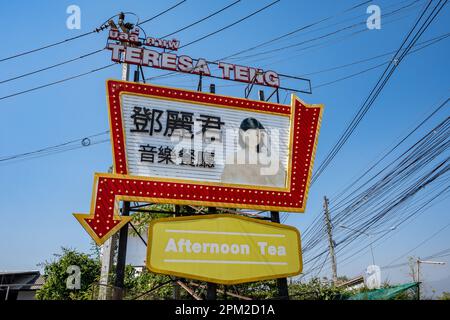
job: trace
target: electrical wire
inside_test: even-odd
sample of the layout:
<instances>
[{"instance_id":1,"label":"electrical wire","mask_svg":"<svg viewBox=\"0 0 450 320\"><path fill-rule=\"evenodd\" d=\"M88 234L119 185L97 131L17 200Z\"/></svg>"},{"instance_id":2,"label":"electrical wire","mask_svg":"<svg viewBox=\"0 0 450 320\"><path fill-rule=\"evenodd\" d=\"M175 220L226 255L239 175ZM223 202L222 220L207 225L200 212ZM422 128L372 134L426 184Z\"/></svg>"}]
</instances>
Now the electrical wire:
<instances>
[{"instance_id":1,"label":"electrical wire","mask_svg":"<svg viewBox=\"0 0 450 320\"><path fill-rule=\"evenodd\" d=\"M165 14L165 13L169 12L182 4L188 0L183 0L170 7L155 15L143 21L136 24L138 26L145 24Z\"/></svg>"},{"instance_id":2,"label":"electrical wire","mask_svg":"<svg viewBox=\"0 0 450 320\"><path fill-rule=\"evenodd\" d=\"M344 27L316 37L299 42L276 48L256 53L246 56L241 56L237 59L245 59L257 57L271 53L282 51L288 49L294 48L314 41L324 39L339 33L356 28L360 26L365 26L361 31L366 31L370 30L366 27L366 18L364 20ZM416 0L411 3L402 7L389 12L383 14L383 17L386 18L390 16L403 11L408 8L409 8L419 0ZM318 30L324 29L328 27L324 27ZM226 57L230 59L230 56Z\"/></svg>"},{"instance_id":3,"label":"electrical wire","mask_svg":"<svg viewBox=\"0 0 450 320\"><path fill-rule=\"evenodd\" d=\"M181 74L177 72L169 72L164 74L155 76L147 79L153 81L157 79L175 77L187 77L191 74ZM320 35L303 42L304 43L312 42L326 37L332 35L330 34L326 35ZM215 63L219 61L223 61L238 54L238 52L212 61ZM348 26L344 28L345 30L353 28L366 22L360 22L360 23L353 25ZM398 10L404 10L401 8L385 14L386 17L400 11ZM367 27L363 29L350 35L351 36L363 32L367 31ZM323 20L328 20L326 19L321 19L312 24L315 25L319 23ZM322 44L319 43L310 47L315 47ZM251 55L246 57L249 58L255 56ZM352 8L349 8L343 12L346 12ZM257 61L261 61L265 58L261 58ZM340 16L338 14L330 17ZM271 40L266 42L274 41L274 39ZM413 1L417 2L418 0ZM283 37L284 35L280 36Z\"/></svg>"},{"instance_id":4,"label":"electrical wire","mask_svg":"<svg viewBox=\"0 0 450 320\"><path fill-rule=\"evenodd\" d=\"M192 27L202 22L207 20L212 17L226 10L239 3L242 0L238 0L212 13L207 16L196 21L192 23L177 30L163 36L162 37L162 38L166 38L173 35Z\"/></svg>"},{"instance_id":5,"label":"electrical wire","mask_svg":"<svg viewBox=\"0 0 450 320\"><path fill-rule=\"evenodd\" d=\"M416 176L426 167L431 165L432 161L436 161L440 155L450 148L450 118L448 117L416 142L401 155L393 161L391 165L382 170L386 173L370 186L354 195L352 200L343 208L334 213L333 220L333 225L344 224L348 227L366 232L370 228L379 228L395 219L398 225L409 219L426 206L448 193L450 189L448 185L450 178L445 178L450 170L450 158L446 158L437 162L432 168L425 172L420 176ZM306 265L310 264L325 254L327 250L323 250L322 252L311 257L311 250L319 245L324 239L324 228L316 223L314 228L309 228L309 232L303 232L303 244L304 260ZM352 235L347 232L340 231L336 238L338 251L342 251L347 246L355 241L360 235ZM417 208L411 212L401 211L406 204L411 203L411 199L419 199ZM432 185L436 186L434 194L429 191L420 199L417 194L426 188L430 189ZM360 239L357 244L364 243ZM350 258L356 254L349 254ZM389 167L393 168L387 171Z\"/></svg>"},{"instance_id":6,"label":"electrical wire","mask_svg":"<svg viewBox=\"0 0 450 320\"><path fill-rule=\"evenodd\" d=\"M59 144L46 147L36 150L28 152L7 156L0 157L0 165L4 165L14 163L18 161L33 159L51 155L76 149L83 148L102 143L109 142L109 138L107 139L97 140L95 139L105 135L109 134L109 130L104 131L76 139L67 141Z\"/></svg>"},{"instance_id":7,"label":"electrical wire","mask_svg":"<svg viewBox=\"0 0 450 320\"><path fill-rule=\"evenodd\" d=\"M0 59L0 62L2 62L16 58L30 54L36 52L49 48L78 39L98 32L98 31L94 30L93 31L87 32L80 35L69 38L47 45L34 49L16 54Z\"/></svg>"},{"instance_id":8,"label":"electrical wire","mask_svg":"<svg viewBox=\"0 0 450 320\"><path fill-rule=\"evenodd\" d=\"M281 0L276 0L261 8L240 19L237 20L225 26L207 34L201 37L191 41L179 47L179 49L184 48L191 45L210 37L238 24L265 10L279 2Z\"/></svg>"},{"instance_id":9,"label":"electrical wire","mask_svg":"<svg viewBox=\"0 0 450 320\"><path fill-rule=\"evenodd\" d=\"M382 268L387 268L391 266L396 262L417 249L434 238L450 226L450 222L444 226L430 236L425 239L408 251L397 258L393 260L384 267Z\"/></svg>"},{"instance_id":10,"label":"electrical wire","mask_svg":"<svg viewBox=\"0 0 450 320\"><path fill-rule=\"evenodd\" d=\"M89 71L59 80L42 85L25 90L21 91L15 93L0 97L0 100L4 100L7 99L27 93L41 89L52 86L56 84L62 83L68 81L88 75L108 68L117 64L118 63L112 63L99 68L96 68Z\"/></svg>"},{"instance_id":11,"label":"electrical wire","mask_svg":"<svg viewBox=\"0 0 450 320\"><path fill-rule=\"evenodd\" d=\"M75 58L69 59L59 63L55 64L39 69L29 72L0 81L0 84L6 83L15 80L28 76L35 74L55 68L75 61L80 60L85 58L96 54L103 51L105 49L99 49L82 55Z\"/></svg>"},{"instance_id":12,"label":"electrical wire","mask_svg":"<svg viewBox=\"0 0 450 320\"><path fill-rule=\"evenodd\" d=\"M351 195L350 193L346 198L340 199L353 187L373 170L377 166L385 159L391 154L399 147L410 137L435 115L446 106L450 99L447 97L444 101L435 107L432 112L423 119L410 131L403 137L391 148L385 153L373 164L367 169L356 179L352 182L346 187L335 197L330 201L336 204L330 207L330 210L338 210L349 203L344 201L348 200ZM372 181L384 171L388 167L384 167L384 169L380 170L377 174L373 176L363 184L358 187L361 188L365 186ZM316 218L306 230L304 234L308 234L312 226L320 224L319 219L320 215L318 214ZM290 215L285 215L282 220L284 224ZM338 202L336 201L342 199Z\"/></svg>"},{"instance_id":13,"label":"electrical wire","mask_svg":"<svg viewBox=\"0 0 450 320\"><path fill-rule=\"evenodd\" d=\"M303 25L293 30L281 35L266 41L254 46L237 52L222 58L219 60L225 60L256 49L275 42L285 38L289 36L308 29L314 26L348 12L360 7L368 3L372 2L372 0L368 1L365 1L356 5L350 7L337 14L322 18L306 25Z\"/></svg>"},{"instance_id":14,"label":"electrical wire","mask_svg":"<svg viewBox=\"0 0 450 320\"><path fill-rule=\"evenodd\" d=\"M432 1L430 1L417 20L413 27L403 41L394 58L395 63L390 65L386 68L374 87L371 91L359 110L331 150L326 156L324 161L319 166L312 178L311 183L312 185L329 165L350 137L371 107L404 57L415 44L420 37L439 13L447 2L447 0L443 2L440 1L434 8L417 31L415 31L428 9ZM410 41L405 48L404 47L408 40ZM410 37L414 31L415 33L410 40ZM441 2L444 5L440 6Z\"/></svg>"}]
</instances>

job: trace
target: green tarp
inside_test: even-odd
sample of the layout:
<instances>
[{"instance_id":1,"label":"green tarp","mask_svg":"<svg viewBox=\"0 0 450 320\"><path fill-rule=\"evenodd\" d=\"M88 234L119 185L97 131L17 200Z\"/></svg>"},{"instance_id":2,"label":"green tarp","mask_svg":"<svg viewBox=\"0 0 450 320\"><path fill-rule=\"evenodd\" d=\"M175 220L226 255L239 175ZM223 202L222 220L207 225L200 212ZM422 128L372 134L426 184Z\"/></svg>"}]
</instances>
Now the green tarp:
<instances>
[{"instance_id":1,"label":"green tarp","mask_svg":"<svg viewBox=\"0 0 450 320\"><path fill-rule=\"evenodd\" d=\"M365 292L360 293L349 297L348 300L390 300L395 298L399 294L405 291L415 287L419 284L413 281L413 283L409 283L392 287L373 290Z\"/></svg>"}]
</instances>

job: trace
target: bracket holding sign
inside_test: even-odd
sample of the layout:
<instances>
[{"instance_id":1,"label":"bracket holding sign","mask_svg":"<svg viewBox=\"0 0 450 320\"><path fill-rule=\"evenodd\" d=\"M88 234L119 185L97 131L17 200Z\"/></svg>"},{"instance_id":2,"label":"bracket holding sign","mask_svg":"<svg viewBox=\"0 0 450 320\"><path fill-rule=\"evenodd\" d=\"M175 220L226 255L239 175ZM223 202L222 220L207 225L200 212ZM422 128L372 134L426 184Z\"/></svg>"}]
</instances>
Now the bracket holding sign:
<instances>
[{"instance_id":1,"label":"bracket holding sign","mask_svg":"<svg viewBox=\"0 0 450 320\"><path fill-rule=\"evenodd\" d=\"M187 204L205 206L296 212L304 212L323 109L323 105L308 105L292 94L291 105L271 103L145 84L108 80L107 84L110 127L115 174L95 174L90 214L74 214L78 220L99 245L128 222L130 218L118 216L119 201L133 201L155 203ZM256 162L247 162L251 150L256 154Z\"/></svg>"}]
</instances>

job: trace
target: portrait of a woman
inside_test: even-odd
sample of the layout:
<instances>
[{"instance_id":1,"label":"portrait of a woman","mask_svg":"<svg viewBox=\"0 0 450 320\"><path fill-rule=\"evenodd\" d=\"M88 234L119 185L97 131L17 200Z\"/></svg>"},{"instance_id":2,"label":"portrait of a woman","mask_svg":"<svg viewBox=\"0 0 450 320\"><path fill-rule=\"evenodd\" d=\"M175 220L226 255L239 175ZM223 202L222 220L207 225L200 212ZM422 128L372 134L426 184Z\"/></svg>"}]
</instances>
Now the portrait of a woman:
<instances>
[{"instance_id":1,"label":"portrait of a woman","mask_svg":"<svg viewBox=\"0 0 450 320\"><path fill-rule=\"evenodd\" d=\"M279 159L279 155L270 154L270 139L269 134L260 121L254 118L246 118L240 124L237 150L232 157L227 158L221 178L221 182L246 185L256 185L276 187L284 187L286 183L286 171Z\"/></svg>"}]
</instances>

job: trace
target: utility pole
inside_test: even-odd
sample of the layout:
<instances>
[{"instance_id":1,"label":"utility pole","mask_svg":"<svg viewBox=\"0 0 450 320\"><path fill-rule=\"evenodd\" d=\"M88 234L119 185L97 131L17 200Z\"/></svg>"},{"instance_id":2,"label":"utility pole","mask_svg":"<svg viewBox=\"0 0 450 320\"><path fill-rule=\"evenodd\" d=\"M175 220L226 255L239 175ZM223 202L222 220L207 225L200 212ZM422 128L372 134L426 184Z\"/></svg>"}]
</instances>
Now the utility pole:
<instances>
[{"instance_id":1,"label":"utility pole","mask_svg":"<svg viewBox=\"0 0 450 320\"><path fill-rule=\"evenodd\" d=\"M114 263L114 256L117 243L117 235L113 234L110 238L109 237L101 247L101 272L99 284L99 289L98 300L109 300L111 297L111 291L108 285L109 281L109 276L111 272L111 269ZM107 173L112 173L113 169L111 165Z\"/></svg>"},{"instance_id":2,"label":"utility pole","mask_svg":"<svg viewBox=\"0 0 450 320\"><path fill-rule=\"evenodd\" d=\"M206 300L217 300L217 284L208 282L207 285L206 296ZM216 214L217 212L217 208L215 207L208 207L208 214ZM210 93L216 94L215 93L215 84L210 83L210 89L209 87ZM198 86L198 90L201 91L202 89L202 74L200 74L200 77Z\"/></svg>"},{"instance_id":3,"label":"utility pole","mask_svg":"<svg viewBox=\"0 0 450 320\"><path fill-rule=\"evenodd\" d=\"M420 300L420 264L426 264L441 265L445 265L445 262L434 261L420 260L420 258L418 258L417 261L417 300Z\"/></svg>"},{"instance_id":4,"label":"utility pole","mask_svg":"<svg viewBox=\"0 0 450 320\"><path fill-rule=\"evenodd\" d=\"M173 281L172 288L173 299L175 300L179 300L181 299L180 292L180 287L177 282L178 281ZM173 217L176 217L180 215L181 207L180 205L175 205L174 207L175 213L174 211ZM177 278L174 279L178 280Z\"/></svg>"},{"instance_id":5,"label":"utility pole","mask_svg":"<svg viewBox=\"0 0 450 320\"><path fill-rule=\"evenodd\" d=\"M277 278L277 282L278 294L281 299L285 300L289 300L289 296L287 278ZM279 212L277 211L272 211L270 212L271 216L271 221L275 223L280 223L280 219ZM258 94L260 102L261 101L265 101L264 91L263 90L259 90Z\"/></svg>"},{"instance_id":6,"label":"utility pole","mask_svg":"<svg viewBox=\"0 0 450 320\"><path fill-rule=\"evenodd\" d=\"M277 278L277 282L278 294L281 300L289 300L289 294L288 287L287 278ZM280 223L279 211L271 211L271 221L275 223Z\"/></svg>"},{"instance_id":7,"label":"utility pole","mask_svg":"<svg viewBox=\"0 0 450 320\"><path fill-rule=\"evenodd\" d=\"M124 281L125 277L126 257L128 234L128 224L127 224L121 228L119 234L119 240L117 258L116 271L115 288L113 296L113 300L122 300L124 293ZM129 65L125 63L122 63L122 77L121 77L123 81L129 81L130 71ZM124 200L122 208L122 216L129 216L130 210L130 202ZM124 23L125 15L122 13L120 13L118 23L119 27L125 32L129 32Z\"/></svg>"},{"instance_id":8,"label":"utility pole","mask_svg":"<svg viewBox=\"0 0 450 320\"><path fill-rule=\"evenodd\" d=\"M332 226L329 214L329 202L328 198L324 195L324 203L323 207L324 207L325 220L327 228L327 232L329 241L329 248L332 265L332 271L333 281L336 285L337 281L337 267L335 254L333 238L332 237Z\"/></svg>"},{"instance_id":9,"label":"utility pole","mask_svg":"<svg viewBox=\"0 0 450 320\"><path fill-rule=\"evenodd\" d=\"M417 300L420 300L420 259L417 259Z\"/></svg>"}]
</instances>

